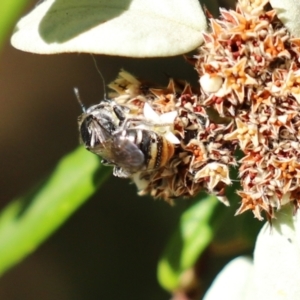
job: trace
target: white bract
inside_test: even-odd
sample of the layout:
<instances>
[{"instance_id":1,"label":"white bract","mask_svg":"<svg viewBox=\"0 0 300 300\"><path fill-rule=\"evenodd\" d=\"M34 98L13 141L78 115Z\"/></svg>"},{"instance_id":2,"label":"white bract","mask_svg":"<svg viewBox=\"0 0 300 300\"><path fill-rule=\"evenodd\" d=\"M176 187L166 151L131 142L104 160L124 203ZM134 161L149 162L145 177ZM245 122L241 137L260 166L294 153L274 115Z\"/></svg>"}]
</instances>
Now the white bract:
<instances>
[{"instance_id":1,"label":"white bract","mask_svg":"<svg viewBox=\"0 0 300 300\"><path fill-rule=\"evenodd\" d=\"M280 20L281 20L291 33L293 35L296 37L300 37L300 17L299 19L300 11L300 1L298 0L270 0L270 3L272 6L277 12L277 14Z\"/></svg>"},{"instance_id":2,"label":"white bract","mask_svg":"<svg viewBox=\"0 0 300 300\"><path fill-rule=\"evenodd\" d=\"M280 300L284 299L289 300L296 299L300 299L300 219L299 211L296 216L292 216L292 210L290 206L287 207L279 211L276 219L272 220L272 225L266 223L261 230L257 238L253 263L250 262L248 258L238 258L229 263L221 272L215 280L205 296L204 300L213 300L218 299L229 300L251 300L255 299L274 300Z\"/></svg>"},{"instance_id":3,"label":"white bract","mask_svg":"<svg viewBox=\"0 0 300 300\"><path fill-rule=\"evenodd\" d=\"M207 292L202 300L215 300L219 299L226 300L241 300L245 299L245 293L247 290L253 267L253 264L250 258L244 257L238 257L229 262L218 275L215 279L212 285Z\"/></svg>"},{"instance_id":4,"label":"white bract","mask_svg":"<svg viewBox=\"0 0 300 300\"><path fill-rule=\"evenodd\" d=\"M177 111L173 111L169 112L159 115L156 113L148 103L145 103L143 111L145 119L145 121L149 123L150 127L153 127L155 130L157 132L164 136L168 141L174 144L180 144L180 140L176 137L172 131L176 117L178 116ZM142 127L140 128L143 128L143 124Z\"/></svg>"},{"instance_id":5,"label":"white bract","mask_svg":"<svg viewBox=\"0 0 300 300\"><path fill-rule=\"evenodd\" d=\"M142 0L46 0L41 3L19 21L11 40L12 45L16 48L25 51L42 54L50 54L66 52L83 52L101 54L140 57L169 56L181 54L196 49L202 42L202 32L207 26L205 17L198 0L158 0L154 1Z\"/></svg>"},{"instance_id":6,"label":"white bract","mask_svg":"<svg viewBox=\"0 0 300 300\"><path fill-rule=\"evenodd\" d=\"M293 218L292 208L288 205L285 206L287 207L277 213L277 219L274 220L272 226L266 223L260 232L258 236L254 253L253 287L252 296L245 299L255 299L270 299L274 300L281 299L299 299L300 295L300 219L299 211Z\"/></svg>"}]
</instances>

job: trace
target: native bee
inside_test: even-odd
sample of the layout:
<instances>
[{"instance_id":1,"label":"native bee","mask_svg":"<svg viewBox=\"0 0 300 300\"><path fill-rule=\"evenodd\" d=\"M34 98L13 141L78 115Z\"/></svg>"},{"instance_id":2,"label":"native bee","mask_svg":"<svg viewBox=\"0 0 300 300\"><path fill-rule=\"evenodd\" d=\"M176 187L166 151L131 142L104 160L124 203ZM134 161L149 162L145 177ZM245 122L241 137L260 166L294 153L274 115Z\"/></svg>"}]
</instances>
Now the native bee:
<instances>
[{"instance_id":1,"label":"native bee","mask_svg":"<svg viewBox=\"0 0 300 300\"><path fill-rule=\"evenodd\" d=\"M136 118L128 115L128 108L118 104L113 100L103 100L97 105L92 106L86 110L83 106L83 113L79 116L78 121L81 143L91 152L102 157L104 164L114 166L114 175L120 177L129 177L133 174L145 170L153 170L165 165L174 154L174 145L162 135L148 128L149 122L140 117ZM146 126L139 127L141 124Z\"/></svg>"}]
</instances>

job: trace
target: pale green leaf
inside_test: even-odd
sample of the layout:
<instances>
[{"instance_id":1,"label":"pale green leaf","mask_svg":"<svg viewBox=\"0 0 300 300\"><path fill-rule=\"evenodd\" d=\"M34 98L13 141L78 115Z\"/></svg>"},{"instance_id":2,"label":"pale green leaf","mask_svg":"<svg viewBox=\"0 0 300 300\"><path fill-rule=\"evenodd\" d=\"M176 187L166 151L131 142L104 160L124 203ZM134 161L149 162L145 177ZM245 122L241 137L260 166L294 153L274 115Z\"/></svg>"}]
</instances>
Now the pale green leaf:
<instances>
[{"instance_id":1,"label":"pale green leaf","mask_svg":"<svg viewBox=\"0 0 300 300\"><path fill-rule=\"evenodd\" d=\"M226 248L229 252L231 248L234 252L237 244L239 246L238 251L249 249L252 245L262 224L254 220L250 212L237 217L233 217L238 206L240 199L235 192L239 186L236 181L231 187L227 189L226 195L231 205L230 207L226 207L219 202L215 197L209 196L199 195L199 202L189 208L182 216L178 226L168 244L158 265L158 275L160 284L167 290L173 291L179 288L181 279L185 272L193 267L209 244L221 249ZM236 178L236 170L232 170L230 178Z\"/></svg>"},{"instance_id":2,"label":"pale green leaf","mask_svg":"<svg viewBox=\"0 0 300 300\"><path fill-rule=\"evenodd\" d=\"M179 284L180 276L184 271L193 266L199 256L211 241L214 235L213 229L209 222L219 201L214 196L207 196L207 197L198 202L187 210L181 217L179 226L171 238L159 263L158 268L158 276L160 284L167 290L173 290L177 288Z\"/></svg>"},{"instance_id":3,"label":"pale green leaf","mask_svg":"<svg viewBox=\"0 0 300 300\"><path fill-rule=\"evenodd\" d=\"M52 233L82 204L87 200L107 177L111 170L110 168L100 167L100 165L98 157L89 153L81 146L79 149L64 157L58 164L51 176L46 180L36 189L26 196L13 201L2 212L0 216L0 274L3 273L35 250ZM99 199L100 202L105 199Z\"/></svg>"},{"instance_id":4,"label":"pale green leaf","mask_svg":"<svg viewBox=\"0 0 300 300\"><path fill-rule=\"evenodd\" d=\"M11 43L15 48L25 51L42 54L49 54L67 52L83 52L101 54L140 57L169 56L185 53L198 47L202 41L201 31L206 28L206 20L198 0L158 0L154 1L144 0L114 0L110 1L100 0L46 0L40 4L32 11L18 22L17 27L11 39Z\"/></svg>"}]
</instances>

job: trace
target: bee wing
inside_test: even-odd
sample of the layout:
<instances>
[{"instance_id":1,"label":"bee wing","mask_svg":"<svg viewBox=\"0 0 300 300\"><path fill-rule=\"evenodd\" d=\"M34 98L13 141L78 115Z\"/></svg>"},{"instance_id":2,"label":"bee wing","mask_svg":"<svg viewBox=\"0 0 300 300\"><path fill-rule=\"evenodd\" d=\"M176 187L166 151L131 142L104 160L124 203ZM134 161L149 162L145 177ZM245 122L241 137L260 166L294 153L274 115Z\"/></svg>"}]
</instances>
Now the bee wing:
<instances>
[{"instance_id":1,"label":"bee wing","mask_svg":"<svg viewBox=\"0 0 300 300\"><path fill-rule=\"evenodd\" d=\"M113 146L114 158L116 165L117 165L126 169L132 169L132 170L140 168L144 163L145 158L143 153L138 147L138 146L131 141L127 139L126 138L122 139L117 135L118 136L114 136L114 140L112 144L111 145L111 149Z\"/></svg>"}]
</instances>

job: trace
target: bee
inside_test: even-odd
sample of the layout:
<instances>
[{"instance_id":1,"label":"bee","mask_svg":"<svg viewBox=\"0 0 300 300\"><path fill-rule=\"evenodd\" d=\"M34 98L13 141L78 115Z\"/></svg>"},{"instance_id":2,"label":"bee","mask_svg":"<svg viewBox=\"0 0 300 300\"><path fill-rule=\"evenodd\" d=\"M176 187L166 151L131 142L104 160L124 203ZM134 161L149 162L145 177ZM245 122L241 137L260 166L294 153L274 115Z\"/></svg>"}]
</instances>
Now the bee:
<instances>
[{"instance_id":1,"label":"bee","mask_svg":"<svg viewBox=\"0 0 300 300\"><path fill-rule=\"evenodd\" d=\"M77 97L83 109L83 113L79 116L78 121L81 142L87 150L101 157L104 164L114 166L114 175L120 177L129 177L133 174L145 170L154 170L166 165L174 153L174 145L157 132L147 129L147 126L139 129L136 122L148 124L148 120L144 122L141 118L135 118L127 117L128 109L124 106L119 105L113 100L103 100L97 105L92 106L86 110L81 103L78 94Z\"/></svg>"}]
</instances>

